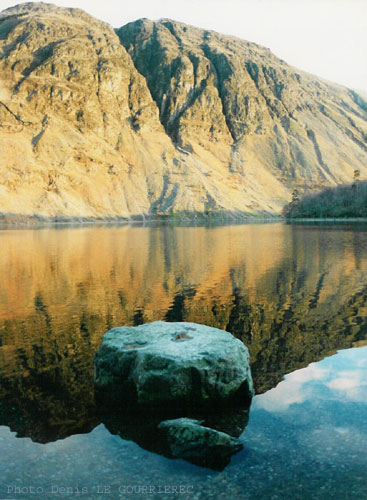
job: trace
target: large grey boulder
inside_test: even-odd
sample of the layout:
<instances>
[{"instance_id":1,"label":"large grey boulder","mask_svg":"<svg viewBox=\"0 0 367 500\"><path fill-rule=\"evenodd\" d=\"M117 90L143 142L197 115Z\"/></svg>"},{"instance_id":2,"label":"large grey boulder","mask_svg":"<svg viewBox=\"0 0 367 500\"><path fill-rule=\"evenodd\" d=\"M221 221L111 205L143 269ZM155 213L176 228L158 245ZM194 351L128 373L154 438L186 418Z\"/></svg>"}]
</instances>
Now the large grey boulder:
<instances>
[{"instance_id":1,"label":"large grey boulder","mask_svg":"<svg viewBox=\"0 0 367 500\"><path fill-rule=\"evenodd\" d=\"M243 446L239 440L225 433L201 425L202 421L186 418L180 418L172 420L168 420L160 423L158 427L168 445L172 457L177 458L182 458L195 464L213 468L221 469L228 464L231 456L241 450Z\"/></svg>"},{"instance_id":2,"label":"large grey boulder","mask_svg":"<svg viewBox=\"0 0 367 500\"><path fill-rule=\"evenodd\" d=\"M101 347L95 357L95 384L97 395L111 401L134 401L139 404L149 404L168 402L199 404L237 399L242 404L254 394L249 362L248 350L243 343L225 331L193 323L168 323L160 321L134 327L121 327L112 329L104 335Z\"/></svg>"}]
</instances>

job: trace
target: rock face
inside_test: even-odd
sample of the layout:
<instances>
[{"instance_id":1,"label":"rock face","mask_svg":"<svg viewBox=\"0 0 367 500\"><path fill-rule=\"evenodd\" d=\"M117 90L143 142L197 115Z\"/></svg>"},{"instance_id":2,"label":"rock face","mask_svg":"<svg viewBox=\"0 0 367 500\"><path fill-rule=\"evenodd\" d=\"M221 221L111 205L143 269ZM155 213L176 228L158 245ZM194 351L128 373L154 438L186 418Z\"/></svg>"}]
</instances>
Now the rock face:
<instances>
[{"instance_id":1,"label":"rock face","mask_svg":"<svg viewBox=\"0 0 367 500\"><path fill-rule=\"evenodd\" d=\"M168 444L171 455L175 458L182 458L198 465L214 468L223 469L229 462L231 456L239 451L243 448L243 444L237 439L225 433L201 425L202 421L186 418L177 419L164 421L159 424L158 428L164 436Z\"/></svg>"},{"instance_id":2,"label":"rock face","mask_svg":"<svg viewBox=\"0 0 367 500\"><path fill-rule=\"evenodd\" d=\"M363 97L343 87L334 85L297 70L276 57L266 48L232 37L195 28L167 19L156 22L141 20L129 24L116 32L131 55L139 71L145 76L153 98L158 104L161 122L174 142L203 156L209 151L217 158L226 150L228 171L238 183L251 190L254 198L257 181L263 198L268 195L268 184L282 196L280 185L297 187L301 189L350 180L353 166L362 164L367 148L367 103Z\"/></svg>"},{"instance_id":3,"label":"rock face","mask_svg":"<svg viewBox=\"0 0 367 500\"><path fill-rule=\"evenodd\" d=\"M163 188L163 154L174 150L158 119L158 111L143 77L138 72L112 28L79 10L63 9L47 4L23 4L3 12L0 18L0 93L1 151L0 155L1 203L0 211L26 214L84 216L124 216L147 213L151 204L149 193L160 193Z\"/></svg>"},{"instance_id":4,"label":"rock face","mask_svg":"<svg viewBox=\"0 0 367 500\"><path fill-rule=\"evenodd\" d=\"M104 334L101 347L95 356L95 384L99 397L113 402L126 402L130 401L149 406L168 404L204 405L214 403L219 407L232 399L242 403L252 397L253 390L248 351L244 344L225 331L193 323L167 323L158 321L135 327L125 327L115 328Z\"/></svg>"},{"instance_id":5,"label":"rock face","mask_svg":"<svg viewBox=\"0 0 367 500\"><path fill-rule=\"evenodd\" d=\"M354 169L360 169L362 179L367 175L365 160L367 148L367 102L365 96L296 70L277 58L267 49L236 38L198 29L169 20L156 21L140 20L117 30L77 9L63 9L50 4L27 3L2 11L0 20L0 213L60 217L124 217L193 213L269 214L279 213L283 205L290 200L292 189L309 190L352 180Z\"/></svg>"}]
</instances>

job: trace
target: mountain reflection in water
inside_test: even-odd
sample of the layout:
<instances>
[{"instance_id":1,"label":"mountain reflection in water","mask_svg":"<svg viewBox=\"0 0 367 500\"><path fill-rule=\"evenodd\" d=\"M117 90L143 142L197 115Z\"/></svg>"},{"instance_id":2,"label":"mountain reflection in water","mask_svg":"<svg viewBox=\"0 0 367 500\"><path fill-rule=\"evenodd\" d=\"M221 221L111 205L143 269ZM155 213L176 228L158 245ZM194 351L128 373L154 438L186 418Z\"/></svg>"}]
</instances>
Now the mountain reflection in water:
<instances>
[{"instance_id":1,"label":"mountain reflection in water","mask_svg":"<svg viewBox=\"0 0 367 500\"><path fill-rule=\"evenodd\" d=\"M93 357L106 330L117 325L134 325L156 320L199 322L230 331L247 345L250 351L256 392L260 394L276 386L285 374L308 365L340 349L363 344L367 337L367 233L364 226L293 226L278 224L209 227L95 227L29 230L0 230L0 424L8 426L22 436L43 443L92 430L99 422L95 412L93 382Z\"/></svg>"}]
</instances>

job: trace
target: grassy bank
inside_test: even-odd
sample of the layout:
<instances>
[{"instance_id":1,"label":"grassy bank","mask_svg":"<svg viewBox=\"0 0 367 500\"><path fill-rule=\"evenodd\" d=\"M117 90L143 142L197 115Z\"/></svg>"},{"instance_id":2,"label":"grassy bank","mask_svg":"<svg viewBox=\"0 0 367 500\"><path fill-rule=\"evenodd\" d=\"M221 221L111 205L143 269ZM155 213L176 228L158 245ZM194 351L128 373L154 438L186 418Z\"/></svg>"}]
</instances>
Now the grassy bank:
<instances>
[{"instance_id":1,"label":"grassy bank","mask_svg":"<svg viewBox=\"0 0 367 500\"><path fill-rule=\"evenodd\" d=\"M288 219L310 218L314 219L327 218L367 218L367 181L358 181L349 185L341 185L334 188L327 188L318 193L308 194L299 199L294 195L293 201L284 207L283 211L283 215Z\"/></svg>"}]
</instances>

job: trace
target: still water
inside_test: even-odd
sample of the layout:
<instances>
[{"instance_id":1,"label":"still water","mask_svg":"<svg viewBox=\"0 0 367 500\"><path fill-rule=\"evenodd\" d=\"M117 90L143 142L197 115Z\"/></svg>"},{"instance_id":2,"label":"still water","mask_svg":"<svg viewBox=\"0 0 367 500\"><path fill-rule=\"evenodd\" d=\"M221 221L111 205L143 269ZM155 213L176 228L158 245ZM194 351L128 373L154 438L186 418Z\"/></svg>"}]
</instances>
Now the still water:
<instances>
[{"instance_id":1,"label":"still water","mask_svg":"<svg viewBox=\"0 0 367 500\"><path fill-rule=\"evenodd\" d=\"M80 498L203 499L346 500L367 498L367 226L295 226L280 223L213 227L97 227L0 230L0 499ZM221 473L195 466L181 460L171 460L146 450L98 418L94 402L93 379L93 357L106 330L117 325L135 325L155 320L192 321L228 330L243 341L250 350L256 394L250 409L249 421L240 438L245 447Z\"/></svg>"}]
</instances>

